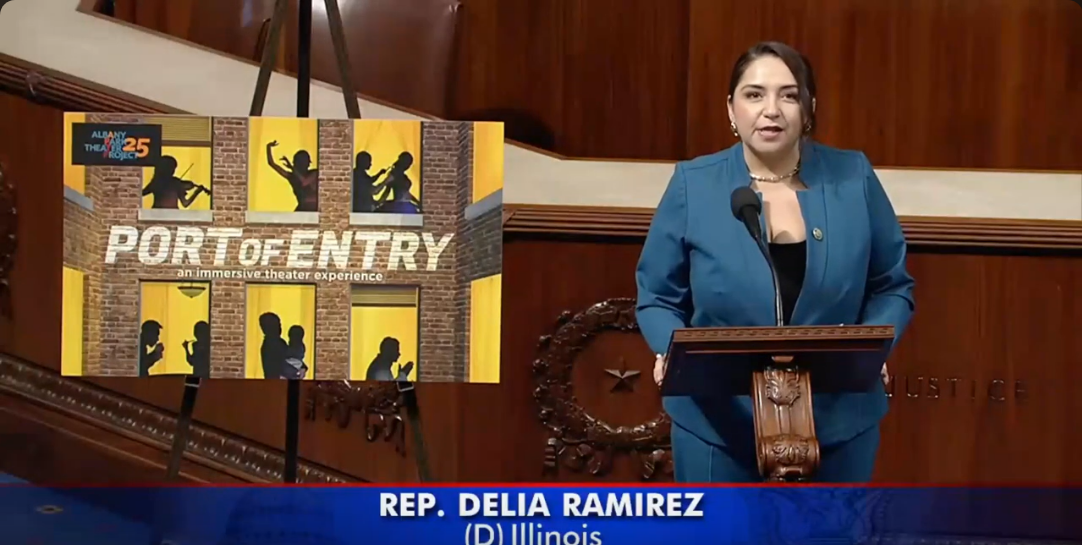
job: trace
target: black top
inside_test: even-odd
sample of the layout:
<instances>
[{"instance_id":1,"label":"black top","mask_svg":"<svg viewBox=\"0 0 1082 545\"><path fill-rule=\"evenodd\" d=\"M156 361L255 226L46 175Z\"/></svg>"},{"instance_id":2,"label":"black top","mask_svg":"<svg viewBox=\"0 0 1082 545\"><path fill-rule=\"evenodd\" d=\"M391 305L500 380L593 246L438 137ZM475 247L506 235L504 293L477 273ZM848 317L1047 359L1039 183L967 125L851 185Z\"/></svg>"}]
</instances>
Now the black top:
<instances>
[{"instance_id":1,"label":"black top","mask_svg":"<svg viewBox=\"0 0 1082 545\"><path fill-rule=\"evenodd\" d=\"M801 292L806 270L806 241L795 243L770 243L769 248L771 256L777 271L779 287L782 303L784 324L789 326L798 297Z\"/></svg>"}]
</instances>

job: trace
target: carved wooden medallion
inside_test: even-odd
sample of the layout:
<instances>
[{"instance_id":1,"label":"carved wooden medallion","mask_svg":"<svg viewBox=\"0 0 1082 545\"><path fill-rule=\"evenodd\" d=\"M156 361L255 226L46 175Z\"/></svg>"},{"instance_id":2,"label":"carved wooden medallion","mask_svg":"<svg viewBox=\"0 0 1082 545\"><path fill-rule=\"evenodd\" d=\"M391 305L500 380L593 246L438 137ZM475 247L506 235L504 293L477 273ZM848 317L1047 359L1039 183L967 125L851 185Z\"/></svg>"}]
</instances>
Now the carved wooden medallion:
<instances>
[{"instance_id":1,"label":"carved wooden medallion","mask_svg":"<svg viewBox=\"0 0 1082 545\"><path fill-rule=\"evenodd\" d=\"M575 471L586 470L597 477L610 471L614 455L622 453L637 456L641 464L641 477L645 480L652 479L660 473L672 473L669 439L669 418L663 411L647 422L632 426L614 426L590 415L575 397L572 384L572 371L581 352L599 335L608 331L637 332L638 328L634 313L635 302L629 298L604 300L575 315L565 312L559 317L554 334L540 337L538 358L533 363L535 383L534 397L538 404L539 418L549 431L546 448L545 469L549 472L557 471L560 465Z\"/></svg>"}]
</instances>

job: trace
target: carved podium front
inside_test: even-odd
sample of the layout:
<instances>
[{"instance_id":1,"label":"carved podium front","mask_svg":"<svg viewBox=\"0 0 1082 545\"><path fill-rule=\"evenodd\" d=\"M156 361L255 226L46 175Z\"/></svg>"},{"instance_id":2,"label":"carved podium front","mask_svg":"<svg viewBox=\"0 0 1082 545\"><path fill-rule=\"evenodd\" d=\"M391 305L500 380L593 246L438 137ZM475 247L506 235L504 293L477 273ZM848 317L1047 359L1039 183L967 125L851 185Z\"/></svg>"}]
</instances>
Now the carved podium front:
<instances>
[{"instance_id":1,"label":"carved podium front","mask_svg":"<svg viewBox=\"0 0 1082 545\"><path fill-rule=\"evenodd\" d=\"M798 482L810 480L819 466L819 445L816 437L812 405L812 378L818 393L866 392L874 388L894 334L891 326L841 326L833 327L696 328L675 330L670 346L668 367L663 386L662 395L751 395L754 414L758 468L765 481L775 482Z\"/></svg>"}]
</instances>

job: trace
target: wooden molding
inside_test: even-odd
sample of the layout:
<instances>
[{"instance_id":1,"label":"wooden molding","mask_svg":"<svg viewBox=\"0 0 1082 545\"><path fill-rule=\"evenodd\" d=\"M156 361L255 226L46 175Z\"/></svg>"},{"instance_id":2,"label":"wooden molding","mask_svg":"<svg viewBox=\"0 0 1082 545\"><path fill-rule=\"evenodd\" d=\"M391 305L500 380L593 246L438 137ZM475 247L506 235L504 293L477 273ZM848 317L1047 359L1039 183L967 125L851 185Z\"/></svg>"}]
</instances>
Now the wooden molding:
<instances>
[{"instance_id":1,"label":"wooden molding","mask_svg":"<svg viewBox=\"0 0 1082 545\"><path fill-rule=\"evenodd\" d=\"M1082 250L1082 222L1065 221L927 217L902 217L901 221L908 241L911 245L974 248L1018 248L1064 250ZM31 100L51 104L67 110L93 112L182 114L186 112L63 74L0 53L0 90L26 97ZM535 233L642 238L647 232L653 213L652 209L635 208L537 205L505 205L505 230L510 233Z\"/></svg>"},{"instance_id":2,"label":"wooden molding","mask_svg":"<svg viewBox=\"0 0 1082 545\"><path fill-rule=\"evenodd\" d=\"M54 105L65 110L87 112L183 114L187 112L97 84L0 53L0 90L27 98L32 101Z\"/></svg>"},{"instance_id":3,"label":"wooden molding","mask_svg":"<svg viewBox=\"0 0 1082 545\"><path fill-rule=\"evenodd\" d=\"M925 247L994 248L1013 249L1082 250L1082 222L1068 221L902 216L900 220L909 245ZM654 210L641 208L593 207L507 204L505 208L505 232L640 238L646 237Z\"/></svg>"},{"instance_id":4,"label":"wooden molding","mask_svg":"<svg viewBox=\"0 0 1082 545\"><path fill-rule=\"evenodd\" d=\"M165 451L171 447L177 417L166 411L83 381L61 376L55 371L37 366L6 355L0 355L0 391L14 395L117 435ZM187 460L249 482L282 482L284 459L282 452L193 421L185 455ZM343 483L357 480L333 470L302 461L298 470L298 481L304 483Z\"/></svg>"}]
</instances>

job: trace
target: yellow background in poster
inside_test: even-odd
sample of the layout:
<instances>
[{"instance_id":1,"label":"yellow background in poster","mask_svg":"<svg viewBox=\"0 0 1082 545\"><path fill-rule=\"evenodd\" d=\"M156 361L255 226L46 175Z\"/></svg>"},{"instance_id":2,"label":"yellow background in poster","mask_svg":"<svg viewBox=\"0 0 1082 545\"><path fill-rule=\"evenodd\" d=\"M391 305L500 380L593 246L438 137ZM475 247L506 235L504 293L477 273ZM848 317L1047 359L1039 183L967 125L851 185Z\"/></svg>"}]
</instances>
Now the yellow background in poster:
<instances>
[{"instance_id":1,"label":"yellow background in poster","mask_svg":"<svg viewBox=\"0 0 1082 545\"><path fill-rule=\"evenodd\" d=\"M84 165L76 165L72 164L72 126L76 123L84 123L86 120L86 113L65 113L63 130L64 184L80 193L85 193L86 172Z\"/></svg>"},{"instance_id":2,"label":"yellow background in poster","mask_svg":"<svg viewBox=\"0 0 1082 545\"><path fill-rule=\"evenodd\" d=\"M502 283L502 273L472 281L470 286L469 349L469 383L500 383L501 320L502 306L501 298Z\"/></svg>"},{"instance_id":3,"label":"yellow background in poster","mask_svg":"<svg viewBox=\"0 0 1082 545\"><path fill-rule=\"evenodd\" d=\"M169 146L162 149L162 156L172 156L177 162L176 177L205 187L213 193L212 180L212 148L208 146L190 147ZM211 210L211 195L201 191L188 208L179 205L178 209L191 210ZM143 189L149 184L154 174L155 169L151 167L144 167L143 172ZM142 200L142 208L151 209L153 202L153 195L145 195ZM194 195L196 190L192 190L187 195Z\"/></svg>"},{"instance_id":4,"label":"yellow background in poster","mask_svg":"<svg viewBox=\"0 0 1082 545\"><path fill-rule=\"evenodd\" d=\"M288 333L291 326L298 325L304 329L305 356L304 361L309 367L304 380L312 380L315 374L315 339L316 289L315 285L299 284L248 284L246 290L245 379L264 379L261 355L261 348L264 336L259 324L259 318L263 313L272 312L279 316L282 326L282 339L288 343Z\"/></svg>"},{"instance_id":5,"label":"yellow background in poster","mask_svg":"<svg viewBox=\"0 0 1082 545\"><path fill-rule=\"evenodd\" d=\"M382 287L372 288L354 287L350 320L350 380L363 381L373 360L380 353L380 345L385 337L392 337L398 340L400 356L391 367L391 373L396 376L401 366L411 361L415 363L408 375L408 380L415 381L421 364L418 360L419 328L416 288L392 288Z\"/></svg>"},{"instance_id":6,"label":"yellow background in poster","mask_svg":"<svg viewBox=\"0 0 1082 545\"><path fill-rule=\"evenodd\" d=\"M249 118L249 139L248 210L262 212L292 212L296 210L297 202L289 182L281 176L268 164L266 145L274 140L279 143L272 151L274 163L284 167L280 158L285 157L293 164L295 153L301 150L308 151L312 169L318 169L318 120L309 118L264 118Z\"/></svg>"},{"instance_id":7,"label":"yellow background in poster","mask_svg":"<svg viewBox=\"0 0 1082 545\"><path fill-rule=\"evenodd\" d=\"M409 152L413 157L413 163L406 173L412 183L410 192L418 201L422 201L421 152L421 121L387 120L355 120L354 125L354 153L353 166L356 170L356 155L364 150L372 156L372 166L367 172L373 176L383 169L389 169L402 152ZM383 192L375 195L377 203ZM376 182L378 184L386 178L381 176Z\"/></svg>"},{"instance_id":8,"label":"yellow background in poster","mask_svg":"<svg viewBox=\"0 0 1082 545\"><path fill-rule=\"evenodd\" d=\"M503 123L493 122L474 122L473 127L473 141L472 174L473 180L472 199L474 203L503 188L504 168L504 151L505 147Z\"/></svg>"},{"instance_id":9,"label":"yellow background in poster","mask_svg":"<svg viewBox=\"0 0 1082 545\"><path fill-rule=\"evenodd\" d=\"M209 322L210 308L210 283L201 282L162 282L142 281L140 287L140 325L149 320L157 321L162 327L160 341L164 347L164 358L149 369L149 375L186 375L192 373L192 367L188 362L183 345L184 341L195 342L194 327L200 321ZM194 297L190 297L181 292L180 287L204 287L203 291Z\"/></svg>"},{"instance_id":10,"label":"yellow background in poster","mask_svg":"<svg viewBox=\"0 0 1082 545\"><path fill-rule=\"evenodd\" d=\"M62 354L62 376L81 376L83 368L84 337L83 332L84 322L83 315L84 309L85 277L84 272L64 266L62 280Z\"/></svg>"}]
</instances>

